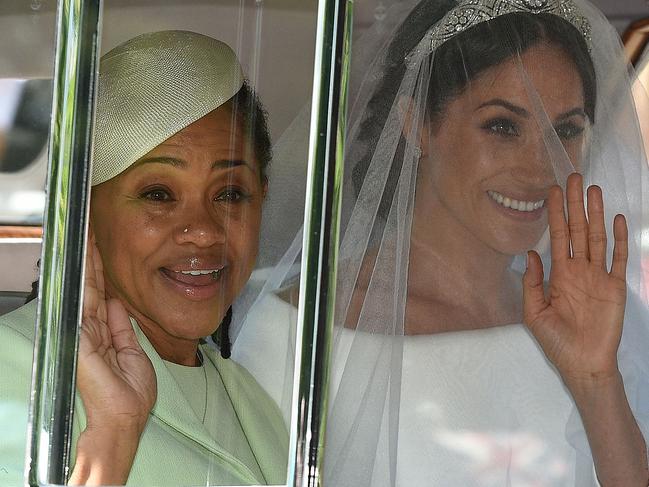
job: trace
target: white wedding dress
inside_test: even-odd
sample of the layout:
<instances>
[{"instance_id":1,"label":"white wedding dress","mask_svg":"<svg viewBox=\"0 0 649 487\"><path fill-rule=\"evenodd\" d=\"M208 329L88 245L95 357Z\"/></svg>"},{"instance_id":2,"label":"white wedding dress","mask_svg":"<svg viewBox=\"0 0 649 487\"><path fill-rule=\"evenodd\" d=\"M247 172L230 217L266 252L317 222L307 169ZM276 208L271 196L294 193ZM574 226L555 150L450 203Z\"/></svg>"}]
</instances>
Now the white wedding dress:
<instances>
[{"instance_id":1,"label":"white wedding dress","mask_svg":"<svg viewBox=\"0 0 649 487\"><path fill-rule=\"evenodd\" d=\"M570 424L579 418L572 417L574 404L562 382L524 325L509 325L480 330L404 337L397 451L397 486L474 487L534 487L597 486L590 458L578 452L568 441ZM377 459L385 459L384 468L375 465L373 485L381 485L388 474L387 452L378 451ZM338 353L347 354L354 334L350 330L343 330ZM335 372L334 385L339 379L340 370ZM381 435L390 430L387 426L381 428ZM346 363L337 356L336 363Z\"/></svg>"},{"instance_id":2,"label":"white wedding dress","mask_svg":"<svg viewBox=\"0 0 649 487\"><path fill-rule=\"evenodd\" d=\"M404 337L397 456L397 487L537 487L598 486L589 453L581 453L569 442L571 425L579 421L574 411L574 403L556 372L524 325L509 325L480 330ZM289 417L293 364L296 309L272 294L266 296L237 338L246 343L246 348L233 347L233 359L248 369L282 408L286 421ZM345 364L355 333L344 328L339 334L333 364ZM379 451L371 485L381 485L389 475L387 451ZM343 370L334 367L332 371L330 397L335 398ZM369 346L386 338L363 334ZM381 427L381 434L387 434L389 427Z\"/></svg>"}]
</instances>

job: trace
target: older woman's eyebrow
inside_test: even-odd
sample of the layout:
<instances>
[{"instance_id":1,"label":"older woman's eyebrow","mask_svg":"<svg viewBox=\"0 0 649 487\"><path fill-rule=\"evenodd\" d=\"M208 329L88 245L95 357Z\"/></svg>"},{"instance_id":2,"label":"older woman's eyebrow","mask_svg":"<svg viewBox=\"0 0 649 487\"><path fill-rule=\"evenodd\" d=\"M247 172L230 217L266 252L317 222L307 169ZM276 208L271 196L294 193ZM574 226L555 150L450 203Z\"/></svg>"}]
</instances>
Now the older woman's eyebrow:
<instances>
[{"instance_id":1,"label":"older woman's eyebrow","mask_svg":"<svg viewBox=\"0 0 649 487\"><path fill-rule=\"evenodd\" d=\"M255 167L252 167L250 163L244 160L240 159L231 160L229 159L216 160L212 165L212 169L226 169L240 166L244 166L256 173Z\"/></svg>"},{"instance_id":2,"label":"older woman's eyebrow","mask_svg":"<svg viewBox=\"0 0 649 487\"><path fill-rule=\"evenodd\" d=\"M149 163L154 163L171 165L178 168L184 169L189 165L185 160L167 156L156 156L141 159L132 165L134 166L138 166ZM226 169L241 166L246 167L252 171L256 172L249 162L241 159L221 159L212 163L211 168L212 170L217 169Z\"/></svg>"},{"instance_id":3,"label":"older woman's eyebrow","mask_svg":"<svg viewBox=\"0 0 649 487\"><path fill-rule=\"evenodd\" d=\"M158 156L154 157L150 157L141 159L135 162L132 166L137 166L149 163L155 163L172 165L172 166L180 168L184 168L187 166L187 162L181 159L165 156Z\"/></svg>"},{"instance_id":4,"label":"older woman's eyebrow","mask_svg":"<svg viewBox=\"0 0 649 487\"><path fill-rule=\"evenodd\" d=\"M522 107L513 104L503 99L499 98L495 98L483 103L477 107L476 111L489 106L499 106L504 108L524 118L529 118L530 115L528 111Z\"/></svg>"}]
</instances>

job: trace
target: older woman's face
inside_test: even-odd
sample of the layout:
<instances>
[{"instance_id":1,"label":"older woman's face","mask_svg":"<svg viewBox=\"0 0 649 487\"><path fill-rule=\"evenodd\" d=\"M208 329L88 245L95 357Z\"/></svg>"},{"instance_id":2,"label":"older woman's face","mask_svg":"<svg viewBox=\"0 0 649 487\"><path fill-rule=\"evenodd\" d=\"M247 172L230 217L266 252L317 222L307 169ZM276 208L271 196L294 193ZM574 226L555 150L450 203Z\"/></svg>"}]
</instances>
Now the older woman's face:
<instances>
[{"instance_id":1,"label":"older woman's face","mask_svg":"<svg viewBox=\"0 0 649 487\"><path fill-rule=\"evenodd\" d=\"M556 146L566 154L575 167L580 167L588 121L584 111L584 98L581 79L573 62L558 47L537 45L530 48L518 58L508 60L487 70L470 82L465 91L448 103L438 120L431 123L421 141L425 157L420 164L418 191L434 193L440 211L465 228L476 238L498 252L514 255L531 248L538 242L547 225L546 212L543 203L551 186L556 182L555 173L548 149L548 132L541 121L538 101L542 103L545 118L554 127Z\"/></svg>"},{"instance_id":2,"label":"older woman's face","mask_svg":"<svg viewBox=\"0 0 649 487\"><path fill-rule=\"evenodd\" d=\"M93 189L91 208L91 222L104 265L107 293L121 299L152 341L172 346L176 340L192 340L211 334L217 327L226 311L249 278L257 254L262 204L265 191L257 161L238 123L233 121L229 105L225 105L190 125L151 151L123 173Z\"/></svg>"}]
</instances>

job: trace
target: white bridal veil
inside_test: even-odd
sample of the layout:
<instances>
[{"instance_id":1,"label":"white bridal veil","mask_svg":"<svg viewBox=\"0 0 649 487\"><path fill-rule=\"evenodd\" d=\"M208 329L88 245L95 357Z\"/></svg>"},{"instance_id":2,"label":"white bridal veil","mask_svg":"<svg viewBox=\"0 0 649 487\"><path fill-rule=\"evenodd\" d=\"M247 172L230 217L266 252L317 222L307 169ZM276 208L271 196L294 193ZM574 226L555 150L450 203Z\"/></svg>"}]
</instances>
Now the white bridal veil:
<instances>
[{"instance_id":1,"label":"white bridal veil","mask_svg":"<svg viewBox=\"0 0 649 487\"><path fill-rule=\"evenodd\" d=\"M552 270L545 204L551 185L565 186L569 173L582 172L585 186L596 184L602 187L610 262L613 245L612 222L617 213L625 214L629 229L629 249L627 306L618 360L630 406L645 437L649 438L649 316L641 264L645 257L649 183L646 157L631 88L634 77L626 62L617 33L597 9L583 0L396 0L355 46L352 55L336 309L324 473L325 486L597 486L589 443L571 394L522 320L522 278L527 250L535 249L542 257L547 281ZM234 354L289 413L295 317L267 327L261 319L270 302L290 303L301 239L299 233L284 232L286 253L267 275L234 345ZM288 143L283 151L297 151Z\"/></svg>"},{"instance_id":2,"label":"white bridal veil","mask_svg":"<svg viewBox=\"0 0 649 487\"><path fill-rule=\"evenodd\" d=\"M397 2L357 46L352 59L351 102L345 161L345 187L330 409L325 466L325 481L336 486L462 485L467 486L596 486L590 449L581 421L565 385L522 321L521 279L527 250L535 248L543 258L546 280L551 270L545 202L550 185L565 185L568 174L577 171L584 175L584 185L601 185L609 233L615 213L625 214L630 229L627 308L618 359L630 405L643 432L649 438L649 324L641 265L646 247L648 170L630 85L632 80L617 34L603 16L587 2L555 0L466 0L462 1L426 0L419 2Z\"/></svg>"}]
</instances>

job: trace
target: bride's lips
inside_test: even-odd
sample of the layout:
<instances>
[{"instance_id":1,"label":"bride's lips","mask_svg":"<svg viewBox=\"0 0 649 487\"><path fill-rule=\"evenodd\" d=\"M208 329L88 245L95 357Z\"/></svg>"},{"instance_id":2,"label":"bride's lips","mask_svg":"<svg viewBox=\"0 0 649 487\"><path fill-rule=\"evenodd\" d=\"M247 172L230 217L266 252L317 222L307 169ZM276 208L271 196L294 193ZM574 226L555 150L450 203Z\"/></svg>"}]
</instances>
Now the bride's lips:
<instances>
[{"instance_id":1,"label":"bride's lips","mask_svg":"<svg viewBox=\"0 0 649 487\"><path fill-rule=\"evenodd\" d=\"M503 213L518 220L525 221L534 221L540 219L545 209L545 198L518 198L512 195L508 195L492 190L488 190L487 196L491 203Z\"/></svg>"},{"instance_id":2,"label":"bride's lips","mask_svg":"<svg viewBox=\"0 0 649 487\"><path fill-rule=\"evenodd\" d=\"M164 267L159 269L165 283L174 291L191 300L198 301L211 299L222 291L222 284L224 280L224 275L227 271L227 266L212 266L208 267L187 269L172 269Z\"/></svg>"}]
</instances>

